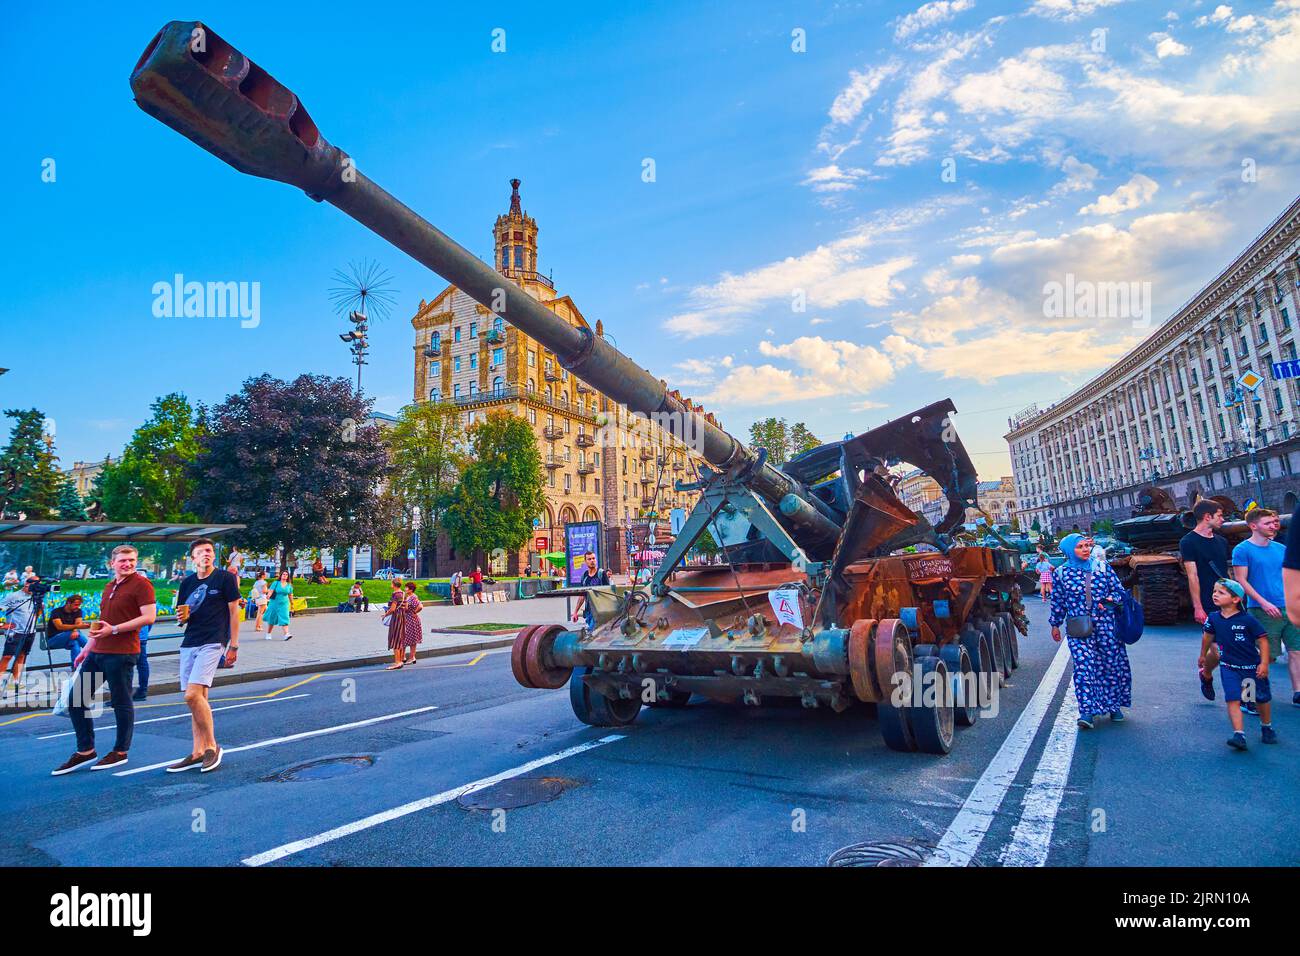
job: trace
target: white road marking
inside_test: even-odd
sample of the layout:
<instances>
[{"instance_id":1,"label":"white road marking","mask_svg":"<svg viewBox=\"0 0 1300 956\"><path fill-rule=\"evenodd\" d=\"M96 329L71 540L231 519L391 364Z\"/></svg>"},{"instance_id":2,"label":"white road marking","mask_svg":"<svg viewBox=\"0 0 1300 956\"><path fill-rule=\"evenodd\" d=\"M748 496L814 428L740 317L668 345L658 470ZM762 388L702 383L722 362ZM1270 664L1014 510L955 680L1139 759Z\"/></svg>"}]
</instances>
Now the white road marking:
<instances>
[{"instance_id":1,"label":"white road marking","mask_svg":"<svg viewBox=\"0 0 1300 956\"><path fill-rule=\"evenodd\" d=\"M291 742L344 731L435 710L436 706L433 705L344 724L261 741L252 744L224 748L225 755ZM167 767L185 755L178 755L170 760L117 772L112 775L119 777L136 774Z\"/></svg>"},{"instance_id":2,"label":"white road marking","mask_svg":"<svg viewBox=\"0 0 1300 956\"><path fill-rule=\"evenodd\" d=\"M1015 779L1038 731L1070 658L1066 645L1062 642L1034 694L994 757L972 789L933 853L926 862L925 866L965 866L969 864L992 823L1002 802Z\"/></svg>"},{"instance_id":3,"label":"white road marking","mask_svg":"<svg viewBox=\"0 0 1300 956\"><path fill-rule=\"evenodd\" d=\"M1002 852L1001 863L1006 866L1044 866L1050 849L1054 826L1070 771L1078 733L1077 722L1077 705L1072 682L1068 687L1042 756L1023 800L1021 817L1013 831L1010 841Z\"/></svg>"},{"instance_id":4,"label":"white road marking","mask_svg":"<svg viewBox=\"0 0 1300 956\"><path fill-rule=\"evenodd\" d=\"M615 734L584 743L458 787L393 808L332 829L311 837L289 843L245 859L241 862L248 866L260 866L396 819L429 808L449 802L470 791L483 788L609 743L624 739L624 735Z\"/></svg>"},{"instance_id":5,"label":"white road marking","mask_svg":"<svg viewBox=\"0 0 1300 956\"><path fill-rule=\"evenodd\" d=\"M213 713L239 708L302 698L311 695L306 693L280 698L273 698L226 706L212 708ZM139 720L134 722L135 727L156 722L188 718L192 715L186 710L178 714L144 720ZM75 730L48 735L38 736L36 740L46 740L75 735ZM107 731L116 729L116 724L96 727L96 731L103 730Z\"/></svg>"}]
</instances>

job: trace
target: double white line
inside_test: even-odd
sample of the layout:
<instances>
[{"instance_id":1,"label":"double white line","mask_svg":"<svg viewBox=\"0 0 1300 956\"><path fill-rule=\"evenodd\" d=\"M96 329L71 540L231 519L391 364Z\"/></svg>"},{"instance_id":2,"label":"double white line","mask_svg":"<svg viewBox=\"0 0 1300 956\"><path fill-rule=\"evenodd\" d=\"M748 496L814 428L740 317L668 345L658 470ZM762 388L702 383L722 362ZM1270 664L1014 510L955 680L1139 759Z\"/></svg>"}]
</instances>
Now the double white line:
<instances>
[{"instance_id":1,"label":"double white line","mask_svg":"<svg viewBox=\"0 0 1300 956\"><path fill-rule=\"evenodd\" d=\"M1036 737L1070 659L1065 642L1061 643L1036 691L991 762L980 777L925 865L930 866L968 866L991 826ZM1025 798L1020 819L1001 858L1005 865L1045 866L1057 812L1069 772L1077 733L1072 688L1063 701L1045 750Z\"/></svg>"}]
</instances>

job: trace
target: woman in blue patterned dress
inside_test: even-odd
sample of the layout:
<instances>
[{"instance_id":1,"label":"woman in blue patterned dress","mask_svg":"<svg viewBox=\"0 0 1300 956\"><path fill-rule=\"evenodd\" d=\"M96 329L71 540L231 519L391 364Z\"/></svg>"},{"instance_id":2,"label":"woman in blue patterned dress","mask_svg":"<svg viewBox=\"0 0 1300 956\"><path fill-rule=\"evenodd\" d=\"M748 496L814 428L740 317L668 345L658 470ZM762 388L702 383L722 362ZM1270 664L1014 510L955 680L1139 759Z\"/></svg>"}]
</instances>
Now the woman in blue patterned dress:
<instances>
[{"instance_id":1,"label":"woman in blue patterned dress","mask_svg":"<svg viewBox=\"0 0 1300 956\"><path fill-rule=\"evenodd\" d=\"M1054 572L1049 620L1053 641L1061 641L1061 626L1068 617L1089 617L1092 622L1092 635L1085 638L1067 637L1074 668L1073 680L1079 710L1078 725L1080 729L1093 729L1095 719L1108 713L1114 722L1125 719L1121 708L1131 706L1131 672L1125 645L1115 637L1114 605L1122 599L1124 588L1113 570L1107 566L1103 571L1094 571L1090 562L1093 543L1089 537L1077 533L1066 536L1060 544L1067 561ZM1086 596L1091 591L1091 608Z\"/></svg>"}]
</instances>

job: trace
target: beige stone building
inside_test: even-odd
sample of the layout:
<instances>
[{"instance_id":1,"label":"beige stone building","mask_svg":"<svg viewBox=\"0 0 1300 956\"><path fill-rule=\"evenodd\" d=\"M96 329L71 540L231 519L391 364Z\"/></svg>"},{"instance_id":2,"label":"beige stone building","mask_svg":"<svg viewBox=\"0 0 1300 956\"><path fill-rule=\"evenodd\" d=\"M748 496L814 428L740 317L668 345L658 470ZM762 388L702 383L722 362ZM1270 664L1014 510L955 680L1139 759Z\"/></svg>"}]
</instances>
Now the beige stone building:
<instances>
[{"instance_id":1,"label":"beige stone building","mask_svg":"<svg viewBox=\"0 0 1300 956\"><path fill-rule=\"evenodd\" d=\"M675 436L613 402L561 367L554 353L452 285L430 300L422 300L414 318L414 400L452 402L463 409L467 426L494 410L503 410L527 420L534 428L543 462L546 503L528 547L497 562L496 573L514 573L546 551L562 549L565 523L600 520L606 528L606 563L614 570L624 569L630 530L653 509L666 524L670 508L690 508L696 495L672 490L675 481L696 479L696 466L702 459ZM494 223L494 268L571 325L591 327L597 336L605 333L601 320L591 324L570 297L557 292L551 279L538 270L537 222L522 210L517 180L512 180L511 208ZM438 544L438 571L473 559L453 553L445 539Z\"/></svg>"}]
</instances>

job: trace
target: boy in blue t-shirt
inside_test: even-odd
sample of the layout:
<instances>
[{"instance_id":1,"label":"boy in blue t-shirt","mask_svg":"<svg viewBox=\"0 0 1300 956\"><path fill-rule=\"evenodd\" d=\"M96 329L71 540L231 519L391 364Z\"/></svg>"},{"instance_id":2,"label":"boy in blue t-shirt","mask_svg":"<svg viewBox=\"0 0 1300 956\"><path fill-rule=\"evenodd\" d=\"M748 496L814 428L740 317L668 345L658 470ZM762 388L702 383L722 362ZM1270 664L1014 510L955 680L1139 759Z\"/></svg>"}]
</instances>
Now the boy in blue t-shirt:
<instances>
[{"instance_id":1,"label":"boy in blue t-shirt","mask_svg":"<svg viewBox=\"0 0 1300 956\"><path fill-rule=\"evenodd\" d=\"M1213 587L1212 601L1216 608L1206 619L1199 663L1202 693L1209 701L1214 699L1212 676L1215 666L1219 668L1229 716L1234 732L1226 745L1242 752L1247 749L1243 726L1242 709L1243 696L1257 704L1261 723L1261 741L1266 744L1277 744L1277 736L1271 724L1271 692L1268 679L1268 636L1263 626L1253 617L1242 611L1245 589L1236 581L1220 578Z\"/></svg>"}]
</instances>

